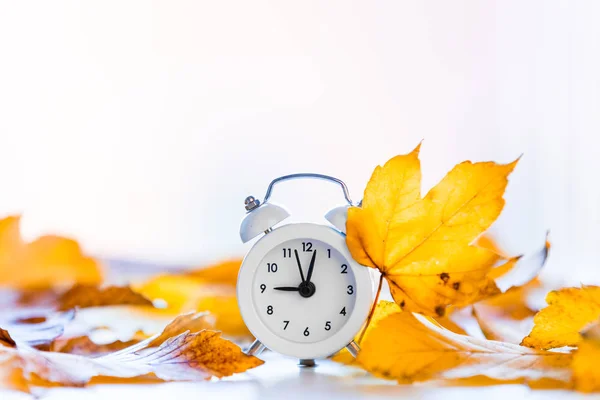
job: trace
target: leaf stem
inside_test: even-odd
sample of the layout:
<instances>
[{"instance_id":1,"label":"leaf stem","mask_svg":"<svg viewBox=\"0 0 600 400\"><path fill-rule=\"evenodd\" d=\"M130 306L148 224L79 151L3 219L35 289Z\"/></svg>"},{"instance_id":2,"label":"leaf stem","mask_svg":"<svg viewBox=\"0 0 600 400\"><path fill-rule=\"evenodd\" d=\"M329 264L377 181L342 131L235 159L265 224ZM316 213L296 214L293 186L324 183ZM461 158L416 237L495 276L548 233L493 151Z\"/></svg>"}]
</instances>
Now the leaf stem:
<instances>
[{"instance_id":1,"label":"leaf stem","mask_svg":"<svg viewBox=\"0 0 600 400\"><path fill-rule=\"evenodd\" d=\"M376 309L380 294L384 277L383 273L382 275L381 273L378 286L374 302L372 306L367 319L357 343L357 345L361 343L374 314L375 309Z\"/></svg>"}]
</instances>

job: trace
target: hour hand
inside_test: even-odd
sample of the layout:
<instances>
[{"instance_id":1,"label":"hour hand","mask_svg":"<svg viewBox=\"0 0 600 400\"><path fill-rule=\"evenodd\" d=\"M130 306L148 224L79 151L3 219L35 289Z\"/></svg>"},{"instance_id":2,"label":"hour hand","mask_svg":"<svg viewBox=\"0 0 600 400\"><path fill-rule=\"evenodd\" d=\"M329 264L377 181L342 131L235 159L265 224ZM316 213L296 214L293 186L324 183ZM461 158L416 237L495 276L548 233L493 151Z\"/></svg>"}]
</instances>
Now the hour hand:
<instances>
[{"instance_id":1,"label":"hour hand","mask_svg":"<svg viewBox=\"0 0 600 400\"><path fill-rule=\"evenodd\" d=\"M315 264L316 254L317 254L317 250L315 249L312 256L307 274L306 281L306 282L310 282Z\"/></svg>"},{"instance_id":2,"label":"hour hand","mask_svg":"<svg viewBox=\"0 0 600 400\"><path fill-rule=\"evenodd\" d=\"M283 286L285 287L277 287L273 288L276 290L285 291L299 291L299 287L287 287Z\"/></svg>"}]
</instances>

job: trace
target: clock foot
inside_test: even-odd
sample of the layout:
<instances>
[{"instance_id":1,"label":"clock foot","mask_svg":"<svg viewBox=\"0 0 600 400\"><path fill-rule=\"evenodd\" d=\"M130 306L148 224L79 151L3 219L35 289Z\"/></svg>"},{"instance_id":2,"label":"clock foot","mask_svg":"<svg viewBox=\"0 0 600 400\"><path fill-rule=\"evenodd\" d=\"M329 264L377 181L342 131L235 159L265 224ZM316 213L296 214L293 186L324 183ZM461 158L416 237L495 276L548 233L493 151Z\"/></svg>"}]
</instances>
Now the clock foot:
<instances>
[{"instance_id":1,"label":"clock foot","mask_svg":"<svg viewBox=\"0 0 600 400\"><path fill-rule=\"evenodd\" d=\"M265 348L265 347L259 340L255 340L245 352L247 355L258 356Z\"/></svg>"},{"instance_id":2,"label":"clock foot","mask_svg":"<svg viewBox=\"0 0 600 400\"><path fill-rule=\"evenodd\" d=\"M346 347L346 348L351 355L355 358L356 358L360 349L359 345L354 341L351 341Z\"/></svg>"},{"instance_id":3,"label":"clock foot","mask_svg":"<svg viewBox=\"0 0 600 400\"><path fill-rule=\"evenodd\" d=\"M317 365L314 359L300 359L298 365L299 367L308 368L314 367Z\"/></svg>"}]
</instances>

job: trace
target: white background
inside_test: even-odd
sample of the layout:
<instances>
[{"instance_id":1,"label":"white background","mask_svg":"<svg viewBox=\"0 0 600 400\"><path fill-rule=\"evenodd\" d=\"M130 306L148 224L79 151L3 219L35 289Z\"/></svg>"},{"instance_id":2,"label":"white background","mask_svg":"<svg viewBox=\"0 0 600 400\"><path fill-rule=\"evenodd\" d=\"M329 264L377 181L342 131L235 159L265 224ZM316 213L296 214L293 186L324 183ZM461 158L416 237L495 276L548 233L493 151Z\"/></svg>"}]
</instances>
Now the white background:
<instances>
[{"instance_id":1,"label":"white background","mask_svg":"<svg viewBox=\"0 0 600 400\"><path fill-rule=\"evenodd\" d=\"M198 264L245 252L237 234L246 194L262 197L269 181L279 175L303 171L332 174L345 180L358 201L374 166L397 154L408 152L423 139L424 190L430 187L453 165L465 159L509 162L524 153L507 192L508 205L497 227L517 251L528 251L550 228L554 245L548 272L571 283L600 281L598 257L600 206L598 149L600 130L600 1L577 1L327 2L92 1L0 1L0 213L24 212L24 232L29 238L48 231L76 236L92 254L175 264ZM338 190L323 183L291 183L277 188L273 200L285 204L298 219L318 217L342 199Z\"/></svg>"}]
</instances>

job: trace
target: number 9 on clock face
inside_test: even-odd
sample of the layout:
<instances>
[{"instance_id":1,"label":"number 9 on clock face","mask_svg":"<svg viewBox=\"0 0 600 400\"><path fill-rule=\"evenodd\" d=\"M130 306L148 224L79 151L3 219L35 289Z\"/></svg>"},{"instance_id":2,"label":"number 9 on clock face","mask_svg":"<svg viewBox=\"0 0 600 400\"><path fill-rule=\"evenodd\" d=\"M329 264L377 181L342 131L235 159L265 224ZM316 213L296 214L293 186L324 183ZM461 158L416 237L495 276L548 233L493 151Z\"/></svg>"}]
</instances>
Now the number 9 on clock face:
<instances>
[{"instance_id":1,"label":"number 9 on clock face","mask_svg":"<svg viewBox=\"0 0 600 400\"><path fill-rule=\"evenodd\" d=\"M322 341L338 332L347 322L354 309L356 298L356 281L353 270L349 266L349 261L336 249L324 242L309 238L299 238L286 241L274 247L265 255L255 273L252 291L252 300L262 322L270 331L287 340L300 343L310 343Z\"/></svg>"}]
</instances>

